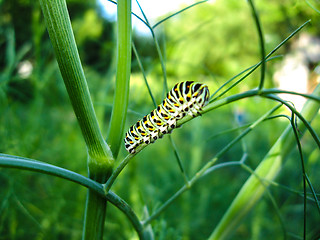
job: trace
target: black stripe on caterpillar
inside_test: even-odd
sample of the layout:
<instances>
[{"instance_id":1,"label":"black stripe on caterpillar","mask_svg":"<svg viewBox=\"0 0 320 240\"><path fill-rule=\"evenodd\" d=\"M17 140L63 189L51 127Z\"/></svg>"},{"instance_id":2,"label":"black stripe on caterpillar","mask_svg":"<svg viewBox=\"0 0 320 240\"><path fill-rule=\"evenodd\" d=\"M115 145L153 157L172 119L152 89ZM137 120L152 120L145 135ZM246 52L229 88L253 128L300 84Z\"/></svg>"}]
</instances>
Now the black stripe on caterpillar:
<instances>
[{"instance_id":1,"label":"black stripe on caterpillar","mask_svg":"<svg viewBox=\"0 0 320 240\"><path fill-rule=\"evenodd\" d=\"M188 114L194 117L200 114L200 110L208 103L210 97L208 86L204 84L192 81L185 81L176 84L167 94L167 96L159 106L144 117L135 124L131 126L125 135L124 141L126 150L133 155L137 147L143 143L148 144L152 143L159 138L160 138L165 134L170 133L176 126L177 120L181 119Z\"/></svg>"}]
</instances>

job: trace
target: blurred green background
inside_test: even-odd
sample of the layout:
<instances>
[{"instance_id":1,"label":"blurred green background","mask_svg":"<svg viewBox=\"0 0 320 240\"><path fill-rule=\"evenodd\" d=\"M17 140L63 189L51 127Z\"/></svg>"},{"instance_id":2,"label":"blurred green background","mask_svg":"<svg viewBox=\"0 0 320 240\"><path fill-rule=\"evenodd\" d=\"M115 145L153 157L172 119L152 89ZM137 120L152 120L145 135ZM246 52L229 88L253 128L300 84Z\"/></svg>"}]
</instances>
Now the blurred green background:
<instances>
[{"instance_id":1,"label":"blurred green background","mask_svg":"<svg viewBox=\"0 0 320 240\"><path fill-rule=\"evenodd\" d=\"M38 1L24 0L0 0L0 152L44 161L86 175L86 149L63 83L46 30ZM177 82L188 80L206 82L212 93L227 80L260 60L258 38L251 12L246 1L232 0L228 1L216 0L198 5L168 20L156 27L156 35L165 58L169 89ZM0 239L81 239L86 190L81 186L53 177L12 169L0 169ZM152 223L156 239L204 239L208 237L223 215L249 174L239 166L220 168L206 177L185 193ZM112 107L115 71L116 29L114 20L105 17L105 12L96 1L71 0L67 3L79 51L100 125L106 137ZM172 134L188 176L192 177L202 166L235 137L239 134L240 130L224 132L255 120L277 104L266 99L250 98L210 112L189 122ZM134 158L117 180L112 190L125 199L142 219L147 208L150 214L178 190L184 183L168 137L167 136L148 147ZM283 56L267 63L266 87L278 87L276 74L285 62L286 56L293 56L302 49L298 41L304 35L318 43L320 34L319 1L280 1L255 1L263 28L267 53L310 18L312 22L277 52ZM262 124L220 159L218 163L239 160L245 150L248 155L247 164L254 169L259 163L288 123L286 119L276 119ZM284 234L277 214L269 199L265 196L235 232L234 239L283 239ZM161 102L164 96L162 70L155 46L150 33L140 32L135 27L133 39L143 64L150 85L157 102ZM303 196L279 187L271 187L270 191L275 199L285 224L285 232L289 239L299 239L303 230ZM154 108L135 56L133 54L129 109L127 119L127 128ZM105 239L138 239L132 227L122 213L109 204L105 229ZM303 191L300 161L294 148L277 182L295 191ZM308 133L302 140L308 174L316 191L320 189L319 173L320 169L319 151ZM307 211L307 231L310 238L320 232L320 216L314 203L309 200ZM310 57L298 60L309 70L307 90L311 91L318 80L319 60ZM256 72L227 94L239 93L257 86L260 72ZM311 52L319 56L320 50L316 44ZM319 130L319 117L313 123L314 129ZM127 154L123 146L118 159ZM174 11L168 6L171 12L152 21L156 22ZM290 113L283 108L285 115Z\"/></svg>"}]
</instances>

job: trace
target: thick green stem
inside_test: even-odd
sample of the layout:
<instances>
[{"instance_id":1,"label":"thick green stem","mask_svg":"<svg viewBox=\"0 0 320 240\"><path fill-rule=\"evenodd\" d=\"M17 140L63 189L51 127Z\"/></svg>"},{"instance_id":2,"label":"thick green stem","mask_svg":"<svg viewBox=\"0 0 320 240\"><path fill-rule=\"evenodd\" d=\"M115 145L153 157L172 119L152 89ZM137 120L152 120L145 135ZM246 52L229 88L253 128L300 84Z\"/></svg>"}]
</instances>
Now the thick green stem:
<instances>
[{"instance_id":1,"label":"thick green stem","mask_svg":"<svg viewBox=\"0 0 320 240\"><path fill-rule=\"evenodd\" d=\"M113 160L111 152L102 135L96 117L85 77L77 49L65 0L40 0L41 5L48 31L55 53L64 82L72 105L83 135L87 146L89 157L89 164L102 171L110 170L113 163Z\"/></svg>"},{"instance_id":2,"label":"thick green stem","mask_svg":"<svg viewBox=\"0 0 320 240\"><path fill-rule=\"evenodd\" d=\"M108 142L110 145L113 154L115 158L117 157L122 141L126 117L129 96L129 92L131 68L131 23L131 0L118 0L117 5L117 17L118 15L117 30L118 35L117 44L117 65L116 84L113 107L110 124L108 136Z\"/></svg>"},{"instance_id":3,"label":"thick green stem","mask_svg":"<svg viewBox=\"0 0 320 240\"><path fill-rule=\"evenodd\" d=\"M65 0L40 0L41 6L48 31L55 53L64 82L72 105L83 135L86 145L88 153L88 159L89 173L90 177L98 182L104 182L111 174L113 163L113 158L111 150L104 140L100 129L98 123L91 99L89 91L80 59L72 29L70 20ZM84 239L102 239L104 222L105 218L106 200L94 191L89 190L85 218Z\"/></svg>"},{"instance_id":4,"label":"thick green stem","mask_svg":"<svg viewBox=\"0 0 320 240\"><path fill-rule=\"evenodd\" d=\"M81 239L88 240L95 240L93 239L102 240L103 238L104 226L106 211L107 204L106 203L106 199L98 194L94 191L89 189L87 195L84 226L83 233L83 238Z\"/></svg>"}]
</instances>

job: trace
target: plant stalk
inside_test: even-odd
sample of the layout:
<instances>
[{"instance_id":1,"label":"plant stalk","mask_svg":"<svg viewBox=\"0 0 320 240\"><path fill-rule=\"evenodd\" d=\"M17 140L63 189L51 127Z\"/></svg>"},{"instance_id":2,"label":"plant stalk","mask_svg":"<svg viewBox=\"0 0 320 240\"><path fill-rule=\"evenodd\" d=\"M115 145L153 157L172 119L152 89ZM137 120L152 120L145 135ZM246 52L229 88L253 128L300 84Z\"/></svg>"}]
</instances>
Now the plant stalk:
<instances>
[{"instance_id":1,"label":"plant stalk","mask_svg":"<svg viewBox=\"0 0 320 240\"><path fill-rule=\"evenodd\" d=\"M295 146L295 137L290 124L285 130L256 169L243 186L218 225L212 233L208 240L223 239L227 239L231 237L237 227L248 213L261 198L272 180L274 180L280 171L285 161L285 158ZM301 113L309 123L317 115L320 105L319 103L312 100L308 100L305 105ZM297 127L302 134L306 128L302 121L298 121ZM320 83L312 94L318 97L320 94ZM264 184L261 183L261 179L265 179Z\"/></svg>"},{"instance_id":2,"label":"plant stalk","mask_svg":"<svg viewBox=\"0 0 320 240\"><path fill-rule=\"evenodd\" d=\"M131 59L132 41L131 34L132 30L131 19L131 0L118 0L117 5L117 15L118 19L117 24L117 31L118 35L117 40L117 62L116 83L113 107L112 112L108 135L107 139L113 154L116 159L122 142L122 141L127 111L129 96L130 79L131 69Z\"/></svg>"},{"instance_id":3,"label":"plant stalk","mask_svg":"<svg viewBox=\"0 0 320 240\"><path fill-rule=\"evenodd\" d=\"M112 154L109 147L105 142L99 127L91 99L90 94L82 66L74 37L68 12L65 0L40 0L40 2L50 38L69 97L79 124L87 147L89 158L89 165L96 167L97 165L100 172L104 167L103 172L111 169L113 162Z\"/></svg>"},{"instance_id":4,"label":"plant stalk","mask_svg":"<svg viewBox=\"0 0 320 240\"><path fill-rule=\"evenodd\" d=\"M42 10L47 28L54 50L60 70L74 111L84 138L88 154L88 159L89 177L94 180L101 183L106 181L111 173L114 160L110 149L103 137L98 123L91 99L89 90L81 63L74 36L65 0L40 0ZM101 196L94 191L88 189L88 193L85 217L83 239L102 239L105 216L106 202L105 198Z\"/></svg>"}]
</instances>

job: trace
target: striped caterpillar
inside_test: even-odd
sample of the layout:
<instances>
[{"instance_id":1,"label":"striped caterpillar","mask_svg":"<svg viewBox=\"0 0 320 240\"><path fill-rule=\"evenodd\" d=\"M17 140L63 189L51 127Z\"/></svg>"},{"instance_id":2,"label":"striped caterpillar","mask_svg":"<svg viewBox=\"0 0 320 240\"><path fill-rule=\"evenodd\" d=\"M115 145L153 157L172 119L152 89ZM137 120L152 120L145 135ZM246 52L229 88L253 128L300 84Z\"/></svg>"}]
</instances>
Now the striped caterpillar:
<instances>
[{"instance_id":1,"label":"striped caterpillar","mask_svg":"<svg viewBox=\"0 0 320 240\"><path fill-rule=\"evenodd\" d=\"M210 96L208 87L204 84L191 81L187 81L178 83L168 92L167 96L159 106L144 117L135 124L130 127L125 136L124 140L126 149L130 154L134 154L136 152L136 148L142 144L142 143L149 144L160 138L165 134L170 133L176 126L177 120L181 119L188 114L194 117L200 114L200 109L207 104Z\"/></svg>"}]
</instances>

